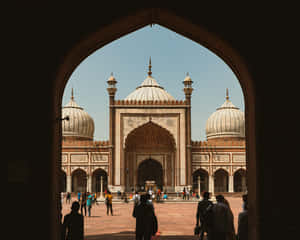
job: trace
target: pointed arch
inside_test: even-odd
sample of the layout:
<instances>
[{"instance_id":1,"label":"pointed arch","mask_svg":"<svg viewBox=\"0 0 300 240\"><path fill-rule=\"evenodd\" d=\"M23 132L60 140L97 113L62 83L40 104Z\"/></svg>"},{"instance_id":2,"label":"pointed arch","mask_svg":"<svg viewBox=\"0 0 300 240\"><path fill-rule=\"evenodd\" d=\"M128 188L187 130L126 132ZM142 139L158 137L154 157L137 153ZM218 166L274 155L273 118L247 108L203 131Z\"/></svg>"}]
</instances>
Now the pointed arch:
<instances>
[{"instance_id":1,"label":"pointed arch","mask_svg":"<svg viewBox=\"0 0 300 240\"><path fill-rule=\"evenodd\" d=\"M125 150L129 150L133 148L137 148L142 147L141 145L154 147L153 144L156 145L154 144L160 145L156 147L159 147L163 146L174 150L175 150L176 146L175 140L173 135L165 128L151 121L148 122L132 130L127 136L125 140ZM143 139L143 141L140 140Z\"/></svg>"}]
</instances>

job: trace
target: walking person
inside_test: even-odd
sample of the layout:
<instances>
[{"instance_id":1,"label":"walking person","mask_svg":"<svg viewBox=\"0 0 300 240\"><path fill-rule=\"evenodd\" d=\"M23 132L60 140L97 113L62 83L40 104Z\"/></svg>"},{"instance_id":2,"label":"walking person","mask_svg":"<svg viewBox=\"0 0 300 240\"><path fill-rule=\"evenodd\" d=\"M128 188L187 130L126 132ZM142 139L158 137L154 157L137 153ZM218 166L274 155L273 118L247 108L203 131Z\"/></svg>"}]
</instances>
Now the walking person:
<instances>
[{"instance_id":1,"label":"walking person","mask_svg":"<svg viewBox=\"0 0 300 240\"><path fill-rule=\"evenodd\" d=\"M87 198L86 203L87 209L88 207L88 215L90 218L91 214L91 210L93 201L93 196L91 193Z\"/></svg>"},{"instance_id":2,"label":"walking person","mask_svg":"<svg viewBox=\"0 0 300 240\"><path fill-rule=\"evenodd\" d=\"M83 208L84 210L84 216L86 216L86 203L87 193L85 192L81 194L81 199L80 204L81 202L81 206L80 210L82 215L83 215Z\"/></svg>"},{"instance_id":3,"label":"walking person","mask_svg":"<svg viewBox=\"0 0 300 240\"><path fill-rule=\"evenodd\" d=\"M133 217L136 218L136 240L150 240L153 235L154 237L156 233L158 228L157 219L155 215L153 207L148 203L147 202L147 197L146 195L142 195L140 199L140 203L138 205L134 207L133 213Z\"/></svg>"},{"instance_id":4,"label":"walking person","mask_svg":"<svg viewBox=\"0 0 300 240\"><path fill-rule=\"evenodd\" d=\"M243 195L243 210L238 216L238 224L237 239L240 240L248 240L248 204L247 195Z\"/></svg>"},{"instance_id":5,"label":"walking person","mask_svg":"<svg viewBox=\"0 0 300 240\"><path fill-rule=\"evenodd\" d=\"M217 195L216 198L217 202L212 208L212 224L210 236L210 240L228 240L228 236L231 234L232 230L232 221L233 221L229 207L225 204L225 200L223 195Z\"/></svg>"},{"instance_id":6,"label":"walking person","mask_svg":"<svg viewBox=\"0 0 300 240\"><path fill-rule=\"evenodd\" d=\"M79 202L75 201L74 203L73 201L71 208L71 212L64 217L64 220L62 226L62 239L65 240L83 240L84 232L84 220L82 215L78 213L80 207Z\"/></svg>"},{"instance_id":7,"label":"walking person","mask_svg":"<svg viewBox=\"0 0 300 240\"><path fill-rule=\"evenodd\" d=\"M107 215L109 215L109 209L112 217L113 216L112 201L113 198L111 192L109 191L107 191L107 194L105 196L105 202L107 209Z\"/></svg>"},{"instance_id":8,"label":"walking person","mask_svg":"<svg viewBox=\"0 0 300 240\"><path fill-rule=\"evenodd\" d=\"M209 215L211 212L213 204L209 199L210 195L209 192L204 192L203 195L203 200L199 201L197 209L196 220L196 227L198 227L200 228L199 235L199 240L202 240L204 235L205 232L208 240L211 228L211 220Z\"/></svg>"}]
</instances>

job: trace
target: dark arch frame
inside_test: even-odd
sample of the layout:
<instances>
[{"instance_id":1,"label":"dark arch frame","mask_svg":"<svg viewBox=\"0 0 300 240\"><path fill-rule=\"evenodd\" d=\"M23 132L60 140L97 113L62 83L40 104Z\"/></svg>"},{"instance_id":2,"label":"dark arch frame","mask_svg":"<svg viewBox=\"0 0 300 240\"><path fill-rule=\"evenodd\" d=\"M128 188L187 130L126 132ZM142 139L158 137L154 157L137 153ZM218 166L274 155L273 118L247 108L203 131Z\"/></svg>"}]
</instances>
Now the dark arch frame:
<instances>
[{"instance_id":1,"label":"dark arch frame","mask_svg":"<svg viewBox=\"0 0 300 240\"><path fill-rule=\"evenodd\" d=\"M209 175L208 171L200 167L192 173L193 181L193 190L197 189L196 192L198 191L198 182L197 177L200 176L200 180L201 180L200 184L200 188L201 192L205 191L209 191Z\"/></svg>"},{"instance_id":2,"label":"dark arch frame","mask_svg":"<svg viewBox=\"0 0 300 240\"><path fill-rule=\"evenodd\" d=\"M247 186L249 195L249 223L251 227L249 234L249 239L258 239L258 235L259 210L257 206L258 182L256 151L256 140L255 135L256 125L255 116L256 108L254 82L242 57L238 54L238 50L233 49L229 43L222 39L217 35L198 25L192 23L170 11L163 9L155 9L151 8L141 10L136 13L112 23L108 24L84 39L78 41L70 51L68 51L62 60L55 77L52 97L53 107L52 111L54 114L53 119L60 119L63 93L66 84L73 71L84 59L97 50L109 43L123 36L147 25L155 23L159 24L184 36L204 46L213 52L218 56L230 67L237 77L241 85L244 95L245 101L245 112L247 175L248 182ZM61 141L61 124L57 120L53 126L53 148L52 152L53 156L52 170L52 191L53 199L58 199L52 203L54 208L57 212L53 214L59 215L59 199L55 197L59 193L58 173L58 169L61 165ZM59 229L58 223L55 224L55 219L52 219L54 228Z\"/></svg>"},{"instance_id":3,"label":"dark arch frame","mask_svg":"<svg viewBox=\"0 0 300 240\"><path fill-rule=\"evenodd\" d=\"M155 177L161 178L159 183L158 181L157 183L157 187L161 189L163 189L162 188L164 184L163 171L163 167L160 162L156 160L154 158L150 158L143 160L138 166L138 172L137 177L138 181L137 181L139 185L143 185L140 183L144 180L140 178L142 174L141 171L144 166L145 165L146 165L145 167L151 168L151 165L157 165L154 167L158 167L159 168L159 172L157 172L157 176ZM148 179L151 180L155 180L153 179ZM150 166L149 164L150 162ZM148 167L147 165L148 163Z\"/></svg>"}]
</instances>

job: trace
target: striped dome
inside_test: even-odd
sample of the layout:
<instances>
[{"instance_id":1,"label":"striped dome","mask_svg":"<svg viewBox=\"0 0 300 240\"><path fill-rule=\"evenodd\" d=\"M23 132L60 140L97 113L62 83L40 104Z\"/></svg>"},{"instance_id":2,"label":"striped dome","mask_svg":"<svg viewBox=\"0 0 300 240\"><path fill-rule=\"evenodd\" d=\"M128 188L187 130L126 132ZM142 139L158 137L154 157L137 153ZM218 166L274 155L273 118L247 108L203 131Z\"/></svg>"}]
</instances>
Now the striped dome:
<instances>
[{"instance_id":1,"label":"striped dome","mask_svg":"<svg viewBox=\"0 0 300 240\"><path fill-rule=\"evenodd\" d=\"M89 114L84 111L82 107L78 106L76 102L74 100L73 93L73 89L71 99L69 103L63 107L62 112L62 118L69 117L69 118L68 122L67 120L62 121L62 133L64 137L78 137L86 139L93 139L94 129L94 123L93 119L89 116Z\"/></svg>"},{"instance_id":2,"label":"striped dome","mask_svg":"<svg viewBox=\"0 0 300 240\"><path fill-rule=\"evenodd\" d=\"M152 76L148 76L139 87L137 87L135 91L128 95L125 99L126 100L143 100L147 101L151 100L154 101L158 101L162 100L171 101L175 100L168 92L164 90L164 88L160 86Z\"/></svg>"},{"instance_id":3,"label":"striped dome","mask_svg":"<svg viewBox=\"0 0 300 240\"><path fill-rule=\"evenodd\" d=\"M217 108L217 111L212 114L208 119L206 125L206 133L207 139L219 138L220 137L237 137L241 138L245 137L245 126L244 113L235 106L232 103L229 99L228 94L228 90L225 103L221 107Z\"/></svg>"}]
</instances>

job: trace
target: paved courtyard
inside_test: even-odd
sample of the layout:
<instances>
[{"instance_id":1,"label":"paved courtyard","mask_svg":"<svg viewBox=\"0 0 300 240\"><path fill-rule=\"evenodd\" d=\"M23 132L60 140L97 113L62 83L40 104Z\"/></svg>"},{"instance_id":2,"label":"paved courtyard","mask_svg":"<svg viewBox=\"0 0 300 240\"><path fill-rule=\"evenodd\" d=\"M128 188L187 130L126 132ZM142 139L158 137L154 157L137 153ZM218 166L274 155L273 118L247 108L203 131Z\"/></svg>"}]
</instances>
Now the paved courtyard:
<instances>
[{"instance_id":1,"label":"paved courtyard","mask_svg":"<svg viewBox=\"0 0 300 240\"><path fill-rule=\"evenodd\" d=\"M106 208L104 203L95 204L92 209L92 217L84 217L85 224L84 231L87 240L102 240L121 239L119 240L135 239L135 218L132 217L133 205L132 203L116 203L113 203L114 216L106 216ZM154 203L155 212L157 216L159 230L161 234L160 239L172 239L176 240L183 239L198 239L193 235L193 231L195 224L195 218L197 206L197 202L185 202L183 203ZM238 214L242 209L242 202L241 198L227 198L229 201L235 217L235 226L237 229L237 218ZM63 214L70 212L70 204L63 203Z\"/></svg>"}]
</instances>

